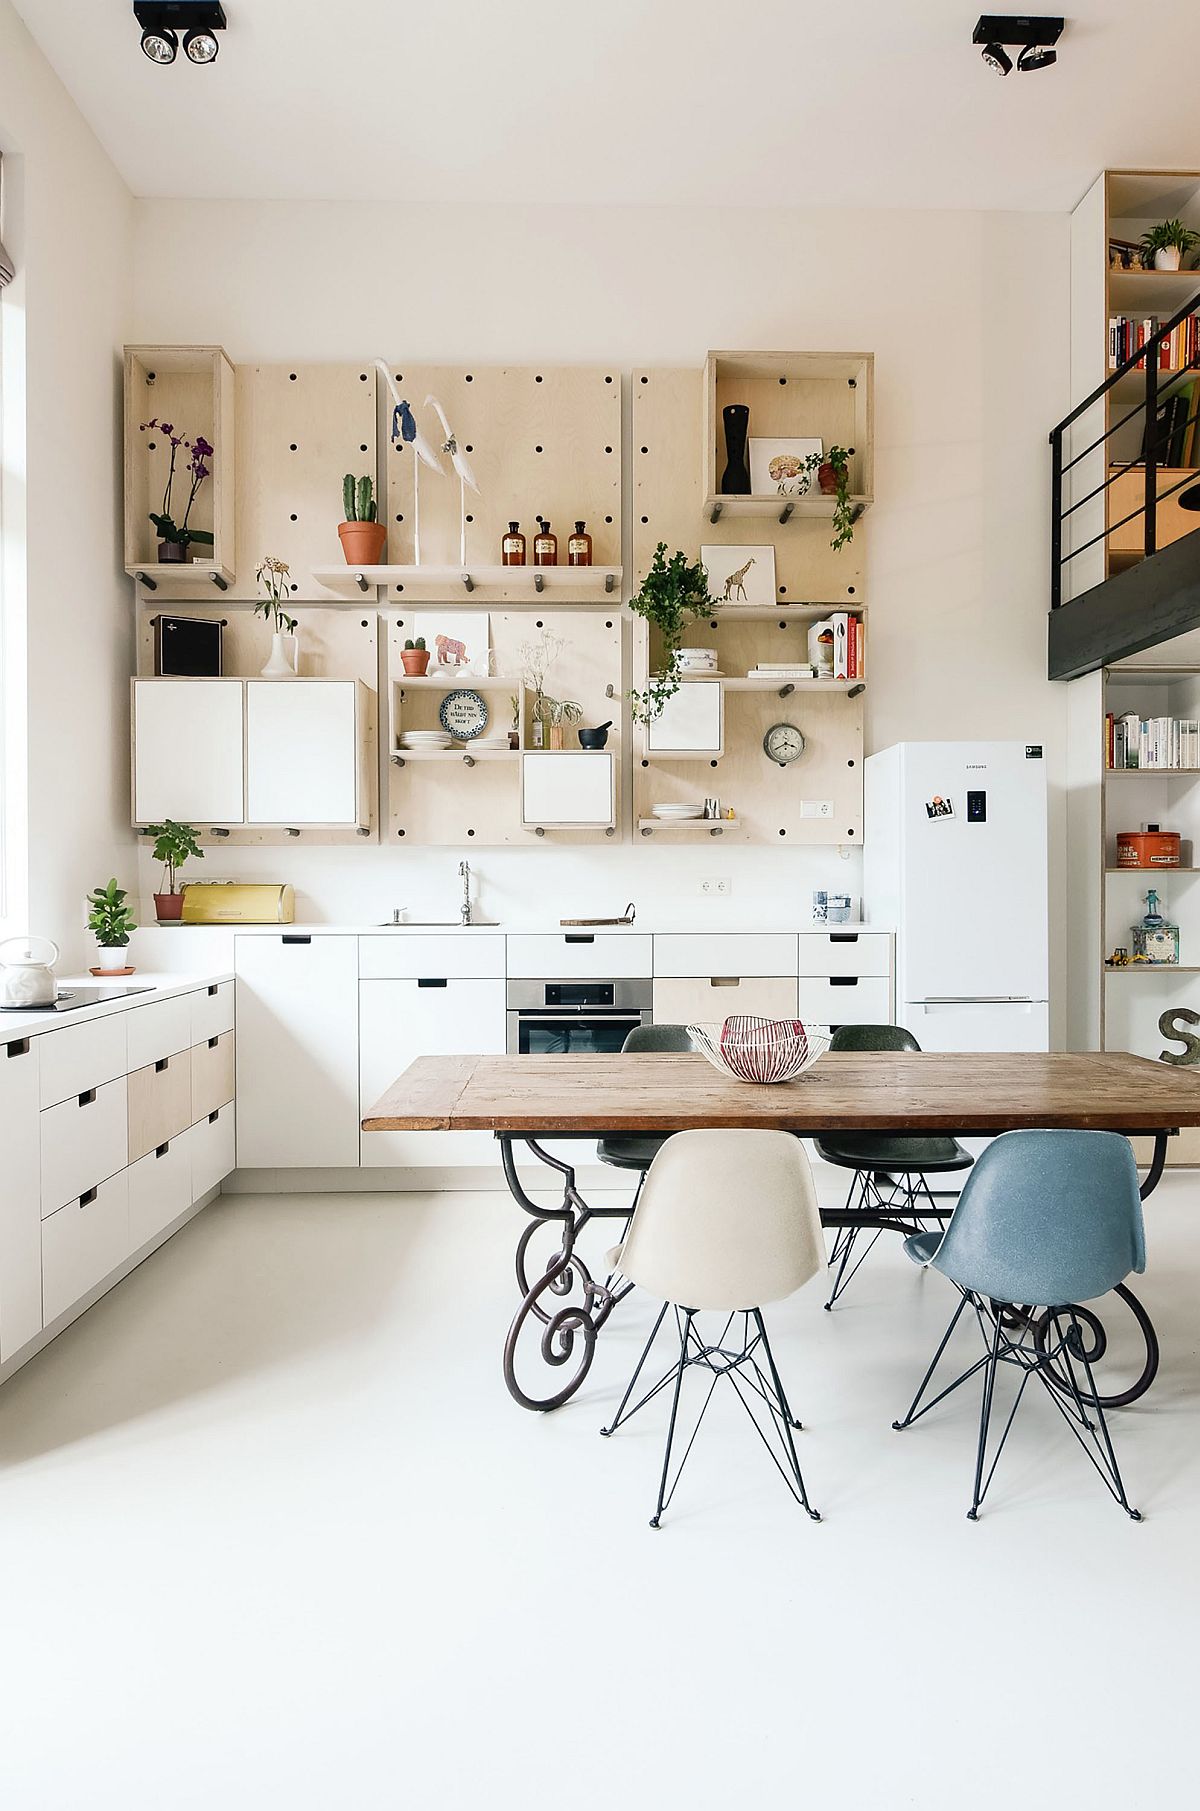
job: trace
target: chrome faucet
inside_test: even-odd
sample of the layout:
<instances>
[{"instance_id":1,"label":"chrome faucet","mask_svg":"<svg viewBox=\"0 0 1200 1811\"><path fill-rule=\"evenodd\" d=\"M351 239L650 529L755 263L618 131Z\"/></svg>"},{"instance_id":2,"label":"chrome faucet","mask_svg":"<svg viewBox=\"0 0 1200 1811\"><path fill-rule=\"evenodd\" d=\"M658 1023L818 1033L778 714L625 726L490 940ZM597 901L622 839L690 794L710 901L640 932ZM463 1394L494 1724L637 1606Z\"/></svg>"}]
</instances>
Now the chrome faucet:
<instances>
[{"instance_id":1,"label":"chrome faucet","mask_svg":"<svg viewBox=\"0 0 1200 1811\"><path fill-rule=\"evenodd\" d=\"M463 880L463 899L461 909L461 922L464 927L470 927L472 912L470 882L470 866L468 861L464 859L460 862L459 873Z\"/></svg>"}]
</instances>

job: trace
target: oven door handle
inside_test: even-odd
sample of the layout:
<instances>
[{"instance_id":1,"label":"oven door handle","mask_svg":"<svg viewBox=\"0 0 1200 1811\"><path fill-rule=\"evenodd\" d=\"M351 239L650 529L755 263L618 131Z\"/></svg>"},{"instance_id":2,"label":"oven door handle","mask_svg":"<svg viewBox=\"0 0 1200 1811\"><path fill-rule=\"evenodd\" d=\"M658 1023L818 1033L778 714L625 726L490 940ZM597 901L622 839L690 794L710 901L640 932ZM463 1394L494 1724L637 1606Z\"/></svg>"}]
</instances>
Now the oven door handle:
<instances>
[{"instance_id":1,"label":"oven door handle","mask_svg":"<svg viewBox=\"0 0 1200 1811\"><path fill-rule=\"evenodd\" d=\"M523 1025L549 1025L571 1024L580 1018L601 1018L611 1020L627 1019L632 1023L642 1023L645 1016L639 1009L568 1008L563 1010L540 1013L525 1011L512 1011L509 1016L516 1019Z\"/></svg>"}]
</instances>

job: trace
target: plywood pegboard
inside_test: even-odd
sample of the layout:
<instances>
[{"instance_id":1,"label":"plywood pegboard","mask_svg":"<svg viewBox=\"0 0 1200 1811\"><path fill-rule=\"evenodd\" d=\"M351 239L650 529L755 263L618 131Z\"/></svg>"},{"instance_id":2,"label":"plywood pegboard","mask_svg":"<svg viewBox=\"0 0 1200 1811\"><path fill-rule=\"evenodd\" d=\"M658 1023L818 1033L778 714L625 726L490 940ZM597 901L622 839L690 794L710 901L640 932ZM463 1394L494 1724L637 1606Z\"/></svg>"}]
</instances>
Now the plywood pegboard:
<instances>
[{"instance_id":1,"label":"plywood pegboard","mask_svg":"<svg viewBox=\"0 0 1200 1811\"><path fill-rule=\"evenodd\" d=\"M537 514L548 518L559 539L559 563L566 565L566 540L576 518L584 520L593 539L593 565L615 567L621 564L622 465L621 379L619 366L568 366L490 367L485 365L419 366L400 360L390 367L401 396L408 401L426 438L439 448L444 437L438 417L425 398L437 396L480 487L478 496L467 491L467 567L499 565L502 536L510 520L518 520L527 538L530 566ZM422 467L420 482L421 561L430 566L460 566L460 486L447 457L443 455L444 477ZM413 564L413 452L392 446L386 431L389 558L393 564ZM398 601L391 586L386 601Z\"/></svg>"},{"instance_id":2,"label":"plywood pegboard","mask_svg":"<svg viewBox=\"0 0 1200 1811\"><path fill-rule=\"evenodd\" d=\"M634 569L628 589L635 590L648 570L658 541L698 559L702 545L768 545L774 547L778 601L789 604L818 603L847 607L864 603L865 518L859 522L849 547L833 551L829 519L794 517L782 526L774 516L734 517L726 514L714 525L705 516L705 373L698 369L648 369L635 371L632 380L633 545ZM752 408L751 432L757 425Z\"/></svg>"},{"instance_id":3,"label":"plywood pegboard","mask_svg":"<svg viewBox=\"0 0 1200 1811\"><path fill-rule=\"evenodd\" d=\"M462 846L469 843L530 846L541 838L521 825L519 756L481 757L470 767L458 752L415 761L405 756L402 768L389 759L403 728L436 729L441 699L454 685L482 690L489 707L489 728L509 728L512 718L511 697L521 700L522 647L546 630L563 638L563 650L545 677L547 693L582 704L584 726L614 720L608 744L616 757L618 799L620 794L622 623L619 611L469 611L454 605L454 613L489 619L492 675L481 679L466 673L457 681L406 679L400 657L404 642L418 632L415 616L445 612L446 606L423 606L385 617L387 674L384 690L384 736L390 789L384 836L390 844ZM587 844L616 840L601 830L546 831L546 840ZM522 746L530 746L530 728L527 709L518 709ZM578 747L573 726L565 730L566 747Z\"/></svg>"}]
</instances>

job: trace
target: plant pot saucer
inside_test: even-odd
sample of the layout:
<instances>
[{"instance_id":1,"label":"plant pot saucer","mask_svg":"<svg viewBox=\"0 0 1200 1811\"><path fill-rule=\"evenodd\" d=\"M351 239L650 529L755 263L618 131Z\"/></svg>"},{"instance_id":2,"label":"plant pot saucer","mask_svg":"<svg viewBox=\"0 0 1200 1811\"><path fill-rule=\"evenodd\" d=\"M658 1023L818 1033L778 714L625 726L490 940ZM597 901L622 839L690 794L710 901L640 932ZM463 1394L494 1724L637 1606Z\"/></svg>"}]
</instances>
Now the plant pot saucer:
<instances>
[{"instance_id":1,"label":"plant pot saucer","mask_svg":"<svg viewBox=\"0 0 1200 1811\"><path fill-rule=\"evenodd\" d=\"M89 972L92 976L100 978L119 978L133 975L136 971L135 966L130 965L117 969L113 969L94 967L89 967Z\"/></svg>"}]
</instances>

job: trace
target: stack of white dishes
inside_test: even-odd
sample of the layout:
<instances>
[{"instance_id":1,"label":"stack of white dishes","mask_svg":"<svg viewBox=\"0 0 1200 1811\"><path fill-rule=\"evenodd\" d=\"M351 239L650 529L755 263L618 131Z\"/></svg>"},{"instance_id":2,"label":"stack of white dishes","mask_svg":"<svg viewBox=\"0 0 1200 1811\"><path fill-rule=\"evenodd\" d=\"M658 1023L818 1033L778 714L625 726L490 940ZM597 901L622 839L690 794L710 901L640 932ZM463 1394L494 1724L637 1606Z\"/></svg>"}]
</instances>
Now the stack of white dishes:
<instances>
[{"instance_id":1,"label":"stack of white dishes","mask_svg":"<svg viewBox=\"0 0 1200 1811\"><path fill-rule=\"evenodd\" d=\"M509 752L509 741L507 733L495 733L482 735L464 744L465 752L478 753L490 753Z\"/></svg>"},{"instance_id":2,"label":"stack of white dishes","mask_svg":"<svg viewBox=\"0 0 1200 1811\"><path fill-rule=\"evenodd\" d=\"M449 749L452 744L452 738L449 733L441 730L412 730L402 732L399 745L404 749L416 752L429 752Z\"/></svg>"},{"instance_id":3,"label":"stack of white dishes","mask_svg":"<svg viewBox=\"0 0 1200 1811\"><path fill-rule=\"evenodd\" d=\"M679 649L677 657L678 670L683 674L690 676L717 677L721 676L717 664L717 657L714 648L684 647Z\"/></svg>"},{"instance_id":4,"label":"stack of white dishes","mask_svg":"<svg viewBox=\"0 0 1200 1811\"><path fill-rule=\"evenodd\" d=\"M702 818L703 814L703 805L665 802L655 805L652 809L653 816L664 821L679 821Z\"/></svg>"}]
</instances>

